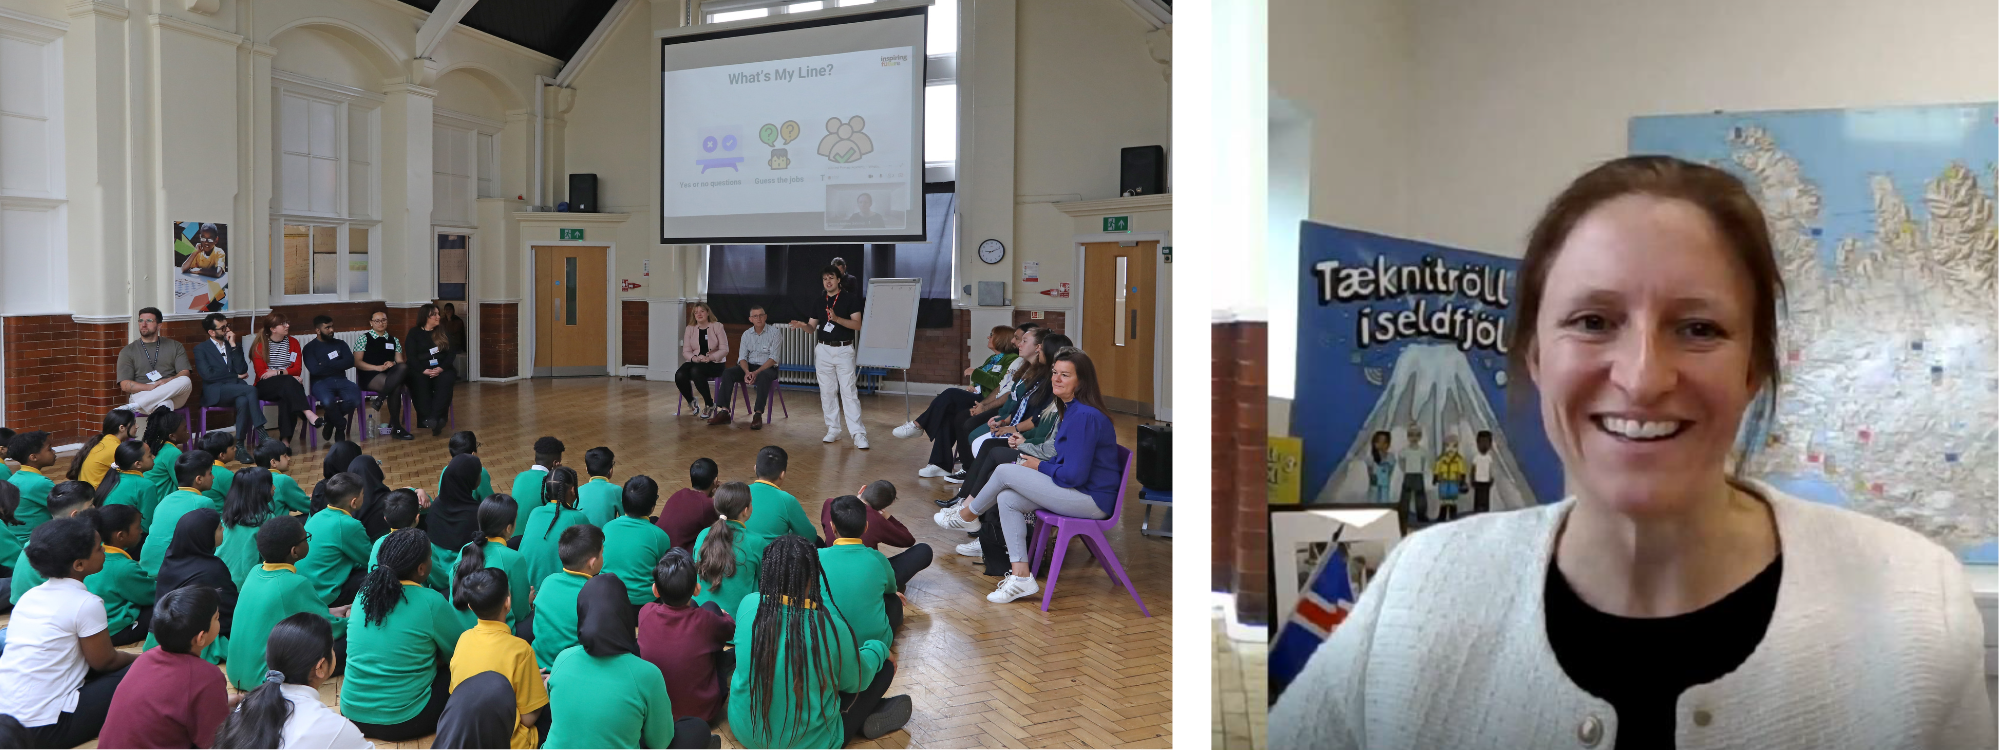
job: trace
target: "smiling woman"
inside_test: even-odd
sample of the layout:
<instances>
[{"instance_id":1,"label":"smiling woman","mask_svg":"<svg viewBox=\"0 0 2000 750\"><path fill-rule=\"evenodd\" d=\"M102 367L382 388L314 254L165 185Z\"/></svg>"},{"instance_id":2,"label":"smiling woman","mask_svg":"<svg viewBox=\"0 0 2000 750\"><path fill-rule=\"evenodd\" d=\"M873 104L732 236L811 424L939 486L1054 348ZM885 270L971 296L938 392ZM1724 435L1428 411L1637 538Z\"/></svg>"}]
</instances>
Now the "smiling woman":
<instances>
[{"instance_id":1,"label":"smiling woman","mask_svg":"<svg viewBox=\"0 0 2000 750\"><path fill-rule=\"evenodd\" d=\"M1522 265L1520 317L1509 344L1514 388L1533 387L1572 496L1559 503L1512 513L1486 514L1420 531L1395 548L1344 624L1322 645L1270 714L1271 747L1598 747L1991 747L1996 735L1981 668L1983 628L1954 555L1911 531L1846 510L1797 499L1736 474L1751 446L1739 445L1739 429L1754 400L1778 398L1777 313L1784 291L1764 217L1740 181L1718 169L1664 157L1632 157L1605 163L1580 177L1550 203L1530 237Z\"/></svg>"}]
</instances>

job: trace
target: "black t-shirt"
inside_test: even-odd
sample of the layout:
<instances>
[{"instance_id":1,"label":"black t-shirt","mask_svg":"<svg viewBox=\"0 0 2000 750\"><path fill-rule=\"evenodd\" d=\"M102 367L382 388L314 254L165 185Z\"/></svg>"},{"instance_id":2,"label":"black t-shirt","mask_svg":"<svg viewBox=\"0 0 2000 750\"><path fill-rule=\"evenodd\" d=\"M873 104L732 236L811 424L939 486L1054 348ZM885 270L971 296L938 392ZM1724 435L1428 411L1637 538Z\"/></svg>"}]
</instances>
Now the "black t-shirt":
<instances>
[{"instance_id":1,"label":"black t-shirt","mask_svg":"<svg viewBox=\"0 0 2000 750\"><path fill-rule=\"evenodd\" d=\"M362 342L361 361L371 365L392 364L395 360L397 349L400 345L393 337L387 334L376 335L370 330L362 334Z\"/></svg>"},{"instance_id":2,"label":"black t-shirt","mask_svg":"<svg viewBox=\"0 0 2000 750\"><path fill-rule=\"evenodd\" d=\"M836 317L850 319L863 310L862 300L857 292L843 289L835 295L820 295L807 304L807 309L801 317L810 320L815 319L819 321L816 331L816 342L832 344L854 341L858 331L833 323L831 332L827 331L828 323L826 308L831 307Z\"/></svg>"},{"instance_id":3,"label":"black t-shirt","mask_svg":"<svg viewBox=\"0 0 2000 750\"><path fill-rule=\"evenodd\" d=\"M1762 641L1775 607L1783 560L1781 554L1752 580L1713 604L1692 612L1667 618L1629 618L1600 612L1579 598L1552 560L1548 568L1545 598L1548 636L1560 666L1581 689L1613 705L1620 729L1610 750L1674 749L1677 698L1689 687L1714 681L1739 667Z\"/></svg>"},{"instance_id":4,"label":"black t-shirt","mask_svg":"<svg viewBox=\"0 0 2000 750\"><path fill-rule=\"evenodd\" d=\"M453 353L448 334L444 337L447 343L441 346L436 343L433 331L428 331L419 326L411 329L406 335L404 342L408 349L404 360L415 370L422 370L434 367L453 368ZM432 348L437 350L434 354Z\"/></svg>"}]
</instances>

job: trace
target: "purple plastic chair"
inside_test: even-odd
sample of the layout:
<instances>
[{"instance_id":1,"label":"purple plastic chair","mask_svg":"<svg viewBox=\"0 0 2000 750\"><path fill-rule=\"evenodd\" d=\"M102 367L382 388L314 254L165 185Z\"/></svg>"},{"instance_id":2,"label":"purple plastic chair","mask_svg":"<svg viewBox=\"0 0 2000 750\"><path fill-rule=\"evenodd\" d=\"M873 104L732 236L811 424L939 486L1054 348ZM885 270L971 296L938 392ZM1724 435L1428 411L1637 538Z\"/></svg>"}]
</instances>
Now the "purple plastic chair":
<instances>
[{"instance_id":1,"label":"purple plastic chair","mask_svg":"<svg viewBox=\"0 0 2000 750\"><path fill-rule=\"evenodd\" d=\"M754 392L747 380L737 381L736 388L737 395L732 401L739 406L732 412L744 412L754 410ZM777 383L773 383L772 401L778 403L784 411L786 417L789 417L788 408L783 401L782 388ZM711 380L711 394L717 393L720 388L721 377ZM680 416L687 401L682 398L677 400L676 409L676 416Z\"/></svg>"},{"instance_id":2,"label":"purple plastic chair","mask_svg":"<svg viewBox=\"0 0 2000 750\"><path fill-rule=\"evenodd\" d=\"M1041 561L1047 537L1047 527L1054 524L1057 535L1052 561L1047 565L1042 611L1046 612L1051 602L1066 550L1072 538L1079 536L1113 580L1126 588L1145 616L1150 617L1150 613L1137 593L1104 536L1104 531L1117 526L1133 471L1133 453L1120 444L1117 448L1118 460L1123 466L1119 491L1109 518L1093 520L1058 515L1046 510L1035 510L1036 524L1033 531L1034 545L1030 560Z\"/></svg>"}]
</instances>

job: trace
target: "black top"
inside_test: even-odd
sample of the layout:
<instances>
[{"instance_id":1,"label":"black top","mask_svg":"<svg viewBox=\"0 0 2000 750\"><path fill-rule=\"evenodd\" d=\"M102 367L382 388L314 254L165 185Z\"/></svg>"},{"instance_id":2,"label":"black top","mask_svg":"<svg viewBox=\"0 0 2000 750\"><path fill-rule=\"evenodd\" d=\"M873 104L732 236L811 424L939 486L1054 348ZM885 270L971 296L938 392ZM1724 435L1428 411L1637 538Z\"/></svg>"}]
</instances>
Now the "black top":
<instances>
[{"instance_id":1,"label":"black top","mask_svg":"<svg viewBox=\"0 0 2000 750\"><path fill-rule=\"evenodd\" d=\"M302 355L306 369L310 371L314 379L337 377L346 377L346 372L354 367L354 358L351 346L337 339L324 340L316 336L304 345Z\"/></svg>"},{"instance_id":2,"label":"black top","mask_svg":"<svg viewBox=\"0 0 2000 750\"><path fill-rule=\"evenodd\" d=\"M403 340L408 348L405 360L415 370L419 371L436 367L451 369L453 365L453 351L449 341L449 336L441 324L437 331L427 331L420 327L412 327ZM446 344L442 346L438 345L433 337L433 333L445 333Z\"/></svg>"},{"instance_id":3,"label":"black top","mask_svg":"<svg viewBox=\"0 0 2000 750\"><path fill-rule=\"evenodd\" d=\"M375 335L372 329L363 333L361 340L362 348L361 361L371 365L380 365L394 363L398 343L392 335L387 334Z\"/></svg>"},{"instance_id":4,"label":"black top","mask_svg":"<svg viewBox=\"0 0 2000 750\"><path fill-rule=\"evenodd\" d=\"M822 295L809 304L805 317L819 321L816 331L816 342L831 344L853 342L858 331L836 324L832 324L832 331L828 332L827 308L832 308L834 315L841 318L851 318L863 310L862 299L858 293L844 289L835 294Z\"/></svg>"},{"instance_id":5,"label":"black top","mask_svg":"<svg viewBox=\"0 0 2000 750\"><path fill-rule=\"evenodd\" d=\"M1781 554L1751 581L1713 604L1692 612L1667 618L1629 618L1600 612L1580 599L1552 561L1548 568L1545 597L1548 637L1560 665L1579 688L1612 704L1620 724L1613 750L1674 749L1677 698L1689 687L1714 681L1739 667L1762 641L1775 608L1782 569Z\"/></svg>"}]
</instances>

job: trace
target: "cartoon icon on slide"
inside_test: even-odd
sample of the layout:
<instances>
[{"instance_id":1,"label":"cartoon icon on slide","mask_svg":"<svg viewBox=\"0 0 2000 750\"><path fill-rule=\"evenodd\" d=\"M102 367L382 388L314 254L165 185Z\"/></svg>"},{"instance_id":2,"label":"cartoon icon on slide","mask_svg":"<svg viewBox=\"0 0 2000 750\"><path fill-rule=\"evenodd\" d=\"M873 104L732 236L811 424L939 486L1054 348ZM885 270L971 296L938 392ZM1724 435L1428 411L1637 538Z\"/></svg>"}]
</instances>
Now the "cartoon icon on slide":
<instances>
[{"instance_id":1,"label":"cartoon icon on slide","mask_svg":"<svg viewBox=\"0 0 2000 750\"><path fill-rule=\"evenodd\" d=\"M702 137L701 146L702 151L709 154L721 154L707 158L696 159L695 163L702 167L702 174L710 169L726 167L739 172L737 165L744 161L744 157L738 155L740 126L720 126L701 129L697 134Z\"/></svg>"},{"instance_id":2,"label":"cartoon icon on slide","mask_svg":"<svg viewBox=\"0 0 2000 750\"><path fill-rule=\"evenodd\" d=\"M790 161L788 154L788 150L784 148L774 148L771 153L770 159L768 163L769 167L774 170L784 170L789 167Z\"/></svg>"},{"instance_id":3,"label":"cartoon icon on slide","mask_svg":"<svg viewBox=\"0 0 2000 750\"><path fill-rule=\"evenodd\" d=\"M866 121L857 114L844 123L837 117L830 118L825 122L828 133L819 144L818 153L833 162L843 164L854 163L873 151L872 140L863 131Z\"/></svg>"},{"instance_id":4,"label":"cartoon icon on slide","mask_svg":"<svg viewBox=\"0 0 2000 750\"><path fill-rule=\"evenodd\" d=\"M799 128L796 121L786 121L782 128L774 124L767 123L760 128L759 135L761 141L768 147L773 147L768 165L772 170L783 170L788 168L790 161L787 148L778 147L780 135L784 136L783 143L788 144L797 136Z\"/></svg>"}]
</instances>

